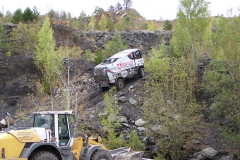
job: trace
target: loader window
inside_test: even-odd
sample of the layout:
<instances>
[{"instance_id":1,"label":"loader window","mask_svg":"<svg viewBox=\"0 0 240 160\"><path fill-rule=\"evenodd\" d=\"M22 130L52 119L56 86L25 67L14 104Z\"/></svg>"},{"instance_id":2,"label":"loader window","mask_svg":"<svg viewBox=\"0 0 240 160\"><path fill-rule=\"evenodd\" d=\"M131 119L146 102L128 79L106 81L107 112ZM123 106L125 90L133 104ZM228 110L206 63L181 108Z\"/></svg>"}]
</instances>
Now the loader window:
<instances>
[{"instance_id":1,"label":"loader window","mask_svg":"<svg viewBox=\"0 0 240 160\"><path fill-rule=\"evenodd\" d=\"M54 115L52 114L42 114L38 115L35 115L34 118L34 126L32 127L42 127L48 129L50 129L53 134L54 132Z\"/></svg>"},{"instance_id":2,"label":"loader window","mask_svg":"<svg viewBox=\"0 0 240 160\"><path fill-rule=\"evenodd\" d=\"M70 136L73 137L74 137L74 133L73 128L74 118L70 115L68 115L69 128L70 132Z\"/></svg>"},{"instance_id":3,"label":"loader window","mask_svg":"<svg viewBox=\"0 0 240 160\"><path fill-rule=\"evenodd\" d=\"M67 118L65 114L61 115L58 115L58 124L59 140L59 145L62 146L67 145L69 140L69 134L68 125Z\"/></svg>"}]
</instances>

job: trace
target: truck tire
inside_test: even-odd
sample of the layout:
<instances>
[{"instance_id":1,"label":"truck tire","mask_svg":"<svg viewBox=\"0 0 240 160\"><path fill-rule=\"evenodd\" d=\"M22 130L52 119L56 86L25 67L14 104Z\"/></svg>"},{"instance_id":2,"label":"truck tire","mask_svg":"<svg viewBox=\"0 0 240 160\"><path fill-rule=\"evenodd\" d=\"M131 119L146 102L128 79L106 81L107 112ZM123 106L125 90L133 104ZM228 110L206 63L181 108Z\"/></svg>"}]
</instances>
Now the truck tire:
<instances>
[{"instance_id":1,"label":"truck tire","mask_svg":"<svg viewBox=\"0 0 240 160\"><path fill-rule=\"evenodd\" d=\"M138 74L140 78L144 78L145 73L144 72L144 68L143 67L139 68L138 73Z\"/></svg>"},{"instance_id":2,"label":"truck tire","mask_svg":"<svg viewBox=\"0 0 240 160\"><path fill-rule=\"evenodd\" d=\"M111 155L108 151L100 149L98 149L95 151L94 152L91 157L90 160L112 160L112 156Z\"/></svg>"},{"instance_id":3,"label":"truck tire","mask_svg":"<svg viewBox=\"0 0 240 160\"><path fill-rule=\"evenodd\" d=\"M124 80L120 78L119 78L116 83L116 86L118 90L119 90L123 89L124 85Z\"/></svg>"},{"instance_id":4,"label":"truck tire","mask_svg":"<svg viewBox=\"0 0 240 160\"><path fill-rule=\"evenodd\" d=\"M33 154L35 155L33 155L28 159L33 160L59 160L56 155L50 152L46 151L39 151L35 153Z\"/></svg>"}]
</instances>

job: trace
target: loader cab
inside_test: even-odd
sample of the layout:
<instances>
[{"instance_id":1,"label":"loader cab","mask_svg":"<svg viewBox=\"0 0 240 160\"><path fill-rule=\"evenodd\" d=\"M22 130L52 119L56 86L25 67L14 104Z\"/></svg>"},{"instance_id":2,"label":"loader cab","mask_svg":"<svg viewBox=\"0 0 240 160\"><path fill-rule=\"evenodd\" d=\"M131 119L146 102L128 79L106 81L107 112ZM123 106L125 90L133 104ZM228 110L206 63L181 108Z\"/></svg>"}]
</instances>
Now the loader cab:
<instances>
[{"instance_id":1,"label":"loader cab","mask_svg":"<svg viewBox=\"0 0 240 160\"><path fill-rule=\"evenodd\" d=\"M45 128L46 136L46 141L51 142L57 142L55 143L59 146L67 146L72 147L74 142L74 137L72 121L73 121L73 112L71 111L45 111L41 112L34 112L34 116L33 127L40 128Z\"/></svg>"}]
</instances>

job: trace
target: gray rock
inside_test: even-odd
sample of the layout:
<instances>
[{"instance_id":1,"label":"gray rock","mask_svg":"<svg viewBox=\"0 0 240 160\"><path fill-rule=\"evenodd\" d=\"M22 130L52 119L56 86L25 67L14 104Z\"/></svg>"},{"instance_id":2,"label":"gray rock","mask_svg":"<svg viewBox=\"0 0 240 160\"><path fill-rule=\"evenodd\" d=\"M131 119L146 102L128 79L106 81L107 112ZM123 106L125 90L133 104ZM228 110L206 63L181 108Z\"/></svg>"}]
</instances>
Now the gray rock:
<instances>
[{"instance_id":1,"label":"gray rock","mask_svg":"<svg viewBox=\"0 0 240 160\"><path fill-rule=\"evenodd\" d=\"M119 92L118 91L117 96L125 96L129 93L125 92Z\"/></svg>"},{"instance_id":2,"label":"gray rock","mask_svg":"<svg viewBox=\"0 0 240 160\"><path fill-rule=\"evenodd\" d=\"M219 123L219 124L224 126L229 124L230 122L231 124L231 119L227 118L224 116L220 122Z\"/></svg>"},{"instance_id":3,"label":"gray rock","mask_svg":"<svg viewBox=\"0 0 240 160\"><path fill-rule=\"evenodd\" d=\"M237 160L237 156L233 154L230 155L221 157L220 160Z\"/></svg>"},{"instance_id":4,"label":"gray rock","mask_svg":"<svg viewBox=\"0 0 240 160\"><path fill-rule=\"evenodd\" d=\"M137 105L137 101L135 99L131 98L129 100L130 104L135 105Z\"/></svg>"},{"instance_id":5,"label":"gray rock","mask_svg":"<svg viewBox=\"0 0 240 160\"><path fill-rule=\"evenodd\" d=\"M124 127L130 128L130 125L126 123L121 123L122 126L126 126Z\"/></svg>"},{"instance_id":6,"label":"gray rock","mask_svg":"<svg viewBox=\"0 0 240 160\"><path fill-rule=\"evenodd\" d=\"M199 154L196 156L196 160L202 160L204 157L200 154Z\"/></svg>"},{"instance_id":7,"label":"gray rock","mask_svg":"<svg viewBox=\"0 0 240 160\"><path fill-rule=\"evenodd\" d=\"M124 117L121 118L121 123L128 123L127 119Z\"/></svg>"},{"instance_id":8,"label":"gray rock","mask_svg":"<svg viewBox=\"0 0 240 160\"><path fill-rule=\"evenodd\" d=\"M83 85L79 87L78 86L78 90L81 92L84 90L85 86Z\"/></svg>"},{"instance_id":9,"label":"gray rock","mask_svg":"<svg viewBox=\"0 0 240 160\"><path fill-rule=\"evenodd\" d=\"M143 127L138 127L137 130L140 131L144 131L147 130Z\"/></svg>"},{"instance_id":10,"label":"gray rock","mask_svg":"<svg viewBox=\"0 0 240 160\"><path fill-rule=\"evenodd\" d=\"M213 158L217 155L218 152L214 149L210 147L208 148L206 148L201 151L201 153L202 155L207 157L208 158L212 159Z\"/></svg>"},{"instance_id":11,"label":"gray rock","mask_svg":"<svg viewBox=\"0 0 240 160\"><path fill-rule=\"evenodd\" d=\"M129 88L129 93L134 87L132 84Z\"/></svg>"},{"instance_id":12,"label":"gray rock","mask_svg":"<svg viewBox=\"0 0 240 160\"><path fill-rule=\"evenodd\" d=\"M139 120L135 121L135 125L139 126L140 127L144 125L145 123L146 125L146 121L145 121L141 119L137 119Z\"/></svg>"},{"instance_id":13,"label":"gray rock","mask_svg":"<svg viewBox=\"0 0 240 160\"><path fill-rule=\"evenodd\" d=\"M167 100L167 102L169 105L173 105L173 102L169 100Z\"/></svg>"},{"instance_id":14,"label":"gray rock","mask_svg":"<svg viewBox=\"0 0 240 160\"><path fill-rule=\"evenodd\" d=\"M125 103L127 101L125 97L123 96L120 97L116 99L119 103L120 102Z\"/></svg>"}]
</instances>

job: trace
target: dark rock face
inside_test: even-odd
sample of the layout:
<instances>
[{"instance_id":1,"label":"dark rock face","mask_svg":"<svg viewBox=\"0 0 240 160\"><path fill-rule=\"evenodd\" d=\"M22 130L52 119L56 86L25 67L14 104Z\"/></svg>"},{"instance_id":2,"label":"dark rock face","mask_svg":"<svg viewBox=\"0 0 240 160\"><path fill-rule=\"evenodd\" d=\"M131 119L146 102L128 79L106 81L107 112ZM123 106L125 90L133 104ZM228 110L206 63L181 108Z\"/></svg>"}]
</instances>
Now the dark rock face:
<instances>
[{"instance_id":1,"label":"dark rock face","mask_svg":"<svg viewBox=\"0 0 240 160\"><path fill-rule=\"evenodd\" d=\"M57 46L65 46L67 45L71 47L77 45L75 46L80 46L82 50L90 49L93 50L95 45L99 48L105 49L105 44L106 44L113 39L116 33L115 31L108 32L100 31L91 31L85 32L73 29L69 27L62 25L57 24L53 24L52 26L54 33L53 35L56 41ZM131 48L138 48L142 50L144 54L146 54L153 48L157 46L162 43L162 39L164 39L164 43L168 46L170 45L170 41L172 37L172 31L151 31L144 30L140 31L133 31L127 32L121 31L119 32L122 37L122 40L127 43L128 47Z\"/></svg>"},{"instance_id":2,"label":"dark rock face","mask_svg":"<svg viewBox=\"0 0 240 160\"><path fill-rule=\"evenodd\" d=\"M40 74L38 70L35 66L33 59L31 58L26 57L22 56L14 56L10 57L0 54L0 101L1 99L0 107L2 111L0 114L0 118L6 117L4 115L5 111L11 112L9 113L13 115L18 107L17 104L21 104L22 101L24 97L28 94L32 93L36 86L35 82L37 78L41 75Z\"/></svg>"},{"instance_id":3,"label":"dark rock face","mask_svg":"<svg viewBox=\"0 0 240 160\"><path fill-rule=\"evenodd\" d=\"M119 32L122 37L122 40L127 43L128 47L131 48L139 48L144 52L142 53L146 54L153 48L157 46L162 43L162 39L164 39L166 45L170 45L170 41L172 37L172 32L170 31L147 31L143 30L143 31L120 32ZM82 49L90 49L95 45L99 48L100 48L104 49L106 44L111 40L113 39L116 33L117 32L107 32L95 31L91 31L89 32L79 32L76 34L81 34L81 43L79 43Z\"/></svg>"}]
</instances>

